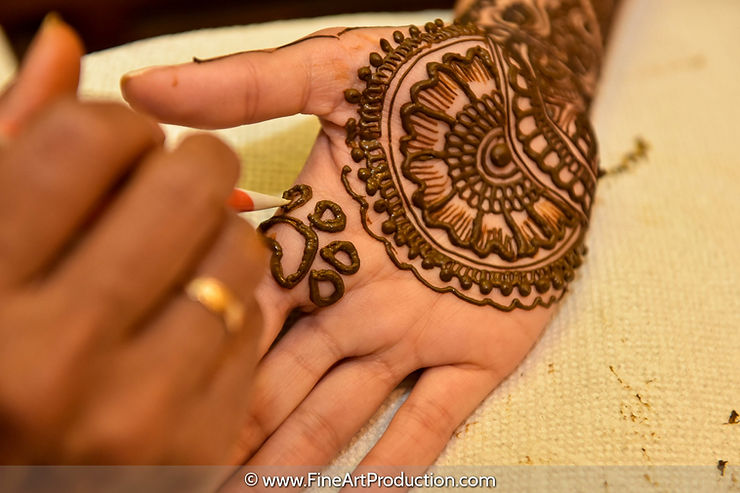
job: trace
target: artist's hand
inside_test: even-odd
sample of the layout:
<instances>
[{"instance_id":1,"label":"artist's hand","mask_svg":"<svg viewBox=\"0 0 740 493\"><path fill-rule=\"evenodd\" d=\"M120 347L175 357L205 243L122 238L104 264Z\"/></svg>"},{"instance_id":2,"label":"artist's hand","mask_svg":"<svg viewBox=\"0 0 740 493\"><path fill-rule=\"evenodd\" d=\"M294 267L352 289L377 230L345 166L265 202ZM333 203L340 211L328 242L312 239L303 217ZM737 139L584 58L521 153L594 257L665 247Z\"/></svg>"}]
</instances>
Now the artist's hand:
<instances>
[{"instance_id":1,"label":"artist's hand","mask_svg":"<svg viewBox=\"0 0 740 493\"><path fill-rule=\"evenodd\" d=\"M246 409L249 383L254 369L262 317L251 293L262 274L264 251L253 230L226 209L225 201L238 175L237 159L227 147L210 136L194 136L169 153L162 148L163 134L153 122L117 104L80 103L68 97L76 91L81 46L68 26L57 22L41 32L14 86L0 101L0 125L5 137L0 147L0 461L18 463L223 463L230 455ZM238 333L227 335L222 319L185 295L182 285L196 276L214 277L230 288L246 308L249 318Z\"/></svg>"},{"instance_id":2,"label":"artist's hand","mask_svg":"<svg viewBox=\"0 0 740 493\"><path fill-rule=\"evenodd\" d=\"M394 237L395 225L385 225L390 198L377 206L383 177L358 173L375 147L355 148L359 164L350 155L344 123L358 118L357 105L346 102L343 92L350 87L361 92L366 84L357 79L357 70L367 65L368 52L380 52L379 39L394 39L394 29L368 28L352 30L333 29L322 31L297 44L271 51L244 53L204 63L154 68L122 79L123 94L133 107L168 122L207 128L234 126L297 113L317 114L323 128L297 182L313 187L313 199L286 214L306 224L318 200L332 200L347 214L345 230L334 233L317 231L319 249L336 240L352 241L362 262L357 274L343 276L345 296L332 305L317 308L309 297L309 276L304 277L291 291L280 288L268 274L258 294L268 325L261 348L266 351L290 311L298 307L308 311L266 355L258 368L256 396L243 438L243 459L254 465L273 464L314 465L328 462L353 436L404 377L417 370L423 371L416 385L362 465L428 465L437 457L458 425L523 359L545 326L552 312L535 301L538 296L549 305L563 292L563 272L554 282L555 289L541 295L533 286L497 287L468 285L454 277L440 281L439 266L419 267L420 255L411 256ZM357 145L357 128L382 119L383 144L388 147L387 131L402 136L413 124L429 128L426 146L445 146L445 131L438 121L420 115L403 124L394 112L410 99L408 89L399 92L395 110L380 110L369 101L364 121L354 126L349 141ZM560 207L575 215L572 208L556 197L537 189L553 221L536 217L546 232L537 232L535 224L528 224L532 235L570 235L583 224L561 217ZM266 232L284 251L283 268L285 276L295 271L307 243L294 226L279 223ZM448 37L464 42L462 54L472 47L491 48L470 33ZM392 259L414 265L418 275L442 293L424 285L412 271L399 269ZM515 250L528 248L544 238L517 238ZM334 269L317 255L313 269ZM437 173L420 162L414 173ZM490 87L482 71L470 78ZM415 82L429 77L420 63ZM360 202L369 201L367 216L361 215ZM515 299L531 309L500 310L517 306ZM448 92L464 92L448 81ZM391 145L399 147L399 137L390 137ZM356 92L347 94L351 100L361 99ZM428 94L427 100L443 95ZM512 248L513 239L503 246ZM348 188L358 195L351 198Z\"/></svg>"},{"instance_id":3,"label":"artist's hand","mask_svg":"<svg viewBox=\"0 0 740 493\"><path fill-rule=\"evenodd\" d=\"M19 132L30 119L52 102L60 97L73 96L77 90L80 67L80 58L83 53L82 43L75 32L55 15L49 15L45 20L37 35L34 39L23 62L18 74L5 91L0 94L0 143L10 139Z\"/></svg>"}]
</instances>

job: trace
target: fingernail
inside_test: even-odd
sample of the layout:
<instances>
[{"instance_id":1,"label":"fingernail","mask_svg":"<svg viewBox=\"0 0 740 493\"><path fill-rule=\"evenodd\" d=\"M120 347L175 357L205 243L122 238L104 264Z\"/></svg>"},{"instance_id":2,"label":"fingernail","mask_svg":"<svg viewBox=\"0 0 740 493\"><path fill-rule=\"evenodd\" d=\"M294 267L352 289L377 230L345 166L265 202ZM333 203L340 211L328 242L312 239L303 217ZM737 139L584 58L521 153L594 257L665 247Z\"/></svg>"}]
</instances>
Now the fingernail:
<instances>
[{"instance_id":1,"label":"fingernail","mask_svg":"<svg viewBox=\"0 0 740 493\"><path fill-rule=\"evenodd\" d=\"M50 11L52 12L47 13L43 20L41 24L40 30L44 30L52 26L60 25L64 23L63 19L59 13L55 11Z\"/></svg>"},{"instance_id":2,"label":"fingernail","mask_svg":"<svg viewBox=\"0 0 740 493\"><path fill-rule=\"evenodd\" d=\"M31 57L34 50L39 43L42 36L49 28L61 26L64 22L59 14L55 11L51 11L44 17L39 28L33 37L32 41L22 59L22 63L24 63Z\"/></svg>"},{"instance_id":3,"label":"fingernail","mask_svg":"<svg viewBox=\"0 0 740 493\"><path fill-rule=\"evenodd\" d=\"M123 98L127 101L129 100L127 86L130 81L155 69L159 67L153 66L130 71L122 75L119 81L119 85Z\"/></svg>"},{"instance_id":4,"label":"fingernail","mask_svg":"<svg viewBox=\"0 0 740 493\"><path fill-rule=\"evenodd\" d=\"M146 67L127 72L121 78L121 82L122 84L133 78L135 78L153 70L160 68L160 66L149 66L151 67Z\"/></svg>"}]
</instances>

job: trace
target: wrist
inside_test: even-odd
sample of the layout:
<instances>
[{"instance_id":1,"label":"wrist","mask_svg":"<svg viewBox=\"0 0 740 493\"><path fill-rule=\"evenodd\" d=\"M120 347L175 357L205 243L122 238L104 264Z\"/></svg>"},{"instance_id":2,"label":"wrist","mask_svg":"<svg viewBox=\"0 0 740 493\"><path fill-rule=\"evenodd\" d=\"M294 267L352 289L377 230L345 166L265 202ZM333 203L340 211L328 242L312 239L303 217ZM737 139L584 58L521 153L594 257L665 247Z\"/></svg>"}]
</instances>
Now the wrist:
<instances>
[{"instance_id":1,"label":"wrist","mask_svg":"<svg viewBox=\"0 0 740 493\"><path fill-rule=\"evenodd\" d=\"M588 107L594 94L603 56L604 38L601 25L609 25L616 0L594 0L599 6L598 10L588 0L551 0L547 2L522 1L514 3L491 0L463 0L456 5L457 22L474 23L483 29L496 41L509 51L517 52L529 60L533 67L543 78L543 82L560 92L578 106Z\"/></svg>"}]
</instances>

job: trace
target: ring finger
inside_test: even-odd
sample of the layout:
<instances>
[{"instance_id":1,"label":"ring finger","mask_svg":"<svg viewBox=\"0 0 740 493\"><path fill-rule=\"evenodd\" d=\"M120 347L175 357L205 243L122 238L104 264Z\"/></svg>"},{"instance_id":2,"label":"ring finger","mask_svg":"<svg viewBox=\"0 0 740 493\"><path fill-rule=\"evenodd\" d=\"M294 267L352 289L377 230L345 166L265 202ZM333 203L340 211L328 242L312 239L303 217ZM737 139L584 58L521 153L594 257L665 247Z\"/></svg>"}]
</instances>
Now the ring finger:
<instances>
[{"instance_id":1,"label":"ring finger","mask_svg":"<svg viewBox=\"0 0 740 493\"><path fill-rule=\"evenodd\" d=\"M131 444L133 450L147 443L160 445L156 450L143 449L133 457L114 458L118 461L167 461L181 463L223 462L238 434L247 403L249 377L256 364L256 342L261 324L259 309L252 301L252 292L264 264L263 247L257 243L254 233L240 218L230 215L222 231L196 270L189 273L195 278L218 279L226 293L244 306L246 323L239 332L227 333L224 319L181 291L171 293L163 307L151 315L151 322L142 326L127 343L101 366L93 400L75 427L74 449L84 458L86 451L100 449L99 439L106 444ZM130 375L144 376L133 380Z\"/></svg>"}]
</instances>

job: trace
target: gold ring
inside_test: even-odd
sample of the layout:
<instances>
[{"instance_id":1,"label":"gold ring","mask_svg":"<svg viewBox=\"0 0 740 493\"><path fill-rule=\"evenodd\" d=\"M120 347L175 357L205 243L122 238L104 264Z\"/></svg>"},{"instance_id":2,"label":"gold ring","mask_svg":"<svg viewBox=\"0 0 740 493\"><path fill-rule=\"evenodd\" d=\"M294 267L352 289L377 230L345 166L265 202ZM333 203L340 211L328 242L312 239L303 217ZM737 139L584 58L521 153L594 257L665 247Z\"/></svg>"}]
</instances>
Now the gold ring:
<instances>
[{"instance_id":1,"label":"gold ring","mask_svg":"<svg viewBox=\"0 0 740 493\"><path fill-rule=\"evenodd\" d=\"M201 304L209 311L218 316L223 320L226 331L230 334L235 334L242 330L245 317L245 310L244 306L233 294L230 289L219 280L212 277L196 277L189 282L185 288L185 292L189 298Z\"/></svg>"}]
</instances>

